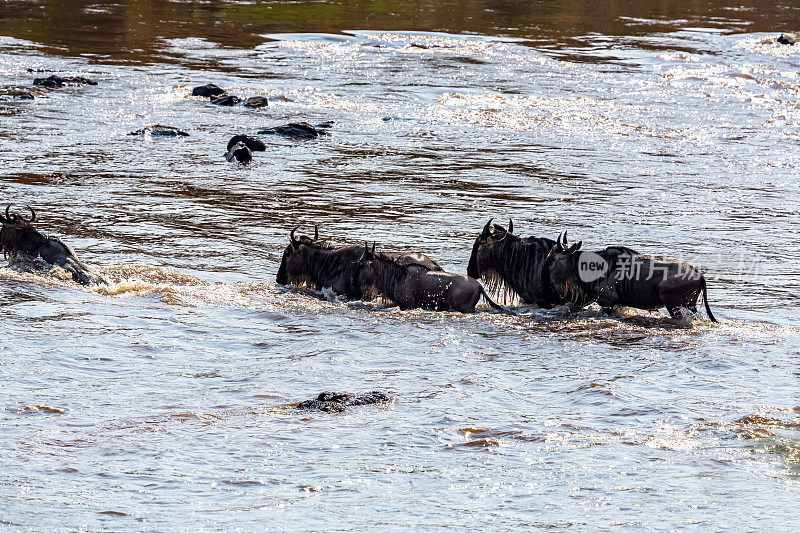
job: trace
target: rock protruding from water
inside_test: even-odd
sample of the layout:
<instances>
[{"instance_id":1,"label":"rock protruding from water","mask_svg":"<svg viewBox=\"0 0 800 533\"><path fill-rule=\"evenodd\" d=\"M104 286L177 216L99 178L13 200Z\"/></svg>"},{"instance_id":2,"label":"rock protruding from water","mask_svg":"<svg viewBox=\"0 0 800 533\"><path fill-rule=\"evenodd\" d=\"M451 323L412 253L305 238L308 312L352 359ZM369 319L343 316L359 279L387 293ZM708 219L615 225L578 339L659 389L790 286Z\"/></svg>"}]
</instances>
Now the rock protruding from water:
<instances>
[{"instance_id":1,"label":"rock protruding from water","mask_svg":"<svg viewBox=\"0 0 800 533\"><path fill-rule=\"evenodd\" d=\"M214 84L210 83L202 86L194 87L192 92L192 96L198 96L210 98L214 98L226 92L225 90Z\"/></svg>"},{"instance_id":2,"label":"rock protruding from water","mask_svg":"<svg viewBox=\"0 0 800 533\"><path fill-rule=\"evenodd\" d=\"M308 400L297 404L296 408L306 410L316 410L326 412L342 412L351 407L367 405L387 402L393 399L388 394L378 391L374 391L364 394L341 393L329 392L320 393L317 398L312 400Z\"/></svg>"},{"instance_id":3,"label":"rock protruding from water","mask_svg":"<svg viewBox=\"0 0 800 533\"><path fill-rule=\"evenodd\" d=\"M55 75L44 78L35 78L33 84L39 86L54 88L62 87L68 85L97 85L97 82L81 77L63 77Z\"/></svg>"},{"instance_id":4,"label":"rock protruding from water","mask_svg":"<svg viewBox=\"0 0 800 533\"><path fill-rule=\"evenodd\" d=\"M171 126L160 125L152 125L129 133L128 135L145 135L169 137L189 136L189 133Z\"/></svg>"},{"instance_id":5,"label":"rock protruding from water","mask_svg":"<svg viewBox=\"0 0 800 533\"><path fill-rule=\"evenodd\" d=\"M268 101L267 97L261 96L255 96L247 98L243 106L251 108L259 108L268 106Z\"/></svg>"},{"instance_id":6,"label":"rock protruding from water","mask_svg":"<svg viewBox=\"0 0 800 533\"><path fill-rule=\"evenodd\" d=\"M244 144L252 151L266 151L266 146L264 142L257 138L249 135L234 135L229 141L227 145L227 149L229 150L235 145L240 142Z\"/></svg>"},{"instance_id":7,"label":"rock protruding from water","mask_svg":"<svg viewBox=\"0 0 800 533\"><path fill-rule=\"evenodd\" d=\"M258 132L260 134L269 134L280 135L300 139L310 139L325 135L329 135L328 129L333 125L333 121L312 125L306 122L290 123L285 125L264 129Z\"/></svg>"},{"instance_id":8,"label":"rock protruding from water","mask_svg":"<svg viewBox=\"0 0 800 533\"><path fill-rule=\"evenodd\" d=\"M23 100L32 100L38 98L45 98L49 96L46 93L38 89L32 88L8 87L0 87L0 101Z\"/></svg>"},{"instance_id":9,"label":"rock protruding from water","mask_svg":"<svg viewBox=\"0 0 800 533\"><path fill-rule=\"evenodd\" d=\"M782 33L777 39L777 43L788 45L793 45L797 43L800 38L797 33Z\"/></svg>"},{"instance_id":10,"label":"rock protruding from water","mask_svg":"<svg viewBox=\"0 0 800 533\"><path fill-rule=\"evenodd\" d=\"M222 106L233 106L240 103L241 99L238 97L233 95L223 94L218 97L211 100L211 104Z\"/></svg>"}]
</instances>

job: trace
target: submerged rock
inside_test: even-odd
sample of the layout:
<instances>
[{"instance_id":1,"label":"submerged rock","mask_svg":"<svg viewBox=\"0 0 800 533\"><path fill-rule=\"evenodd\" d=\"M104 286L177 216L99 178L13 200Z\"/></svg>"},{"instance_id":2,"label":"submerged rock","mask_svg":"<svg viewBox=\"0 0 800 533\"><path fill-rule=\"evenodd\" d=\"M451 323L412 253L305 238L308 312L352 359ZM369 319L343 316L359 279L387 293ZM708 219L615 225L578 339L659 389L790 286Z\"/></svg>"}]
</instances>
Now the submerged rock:
<instances>
[{"instance_id":1,"label":"submerged rock","mask_svg":"<svg viewBox=\"0 0 800 533\"><path fill-rule=\"evenodd\" d=\"M192 92L192 96L198 96L214 98L215 97L225 93L225 90L214 84L210 83L202 86L194 87Z\"/></svg>"},{"instance_id":2,"label":"submerged rock","mask_svg":"<svg viewBox=\"0 0 800 533\"><path fill-rule=\"evenodd\" d=\"M211 103L215 105L226 106L233 106L240 103L241 99L237 96L224 94L216 98L211 100Z\"/></svg>"},{"instance_id":3,"label":"submerged rock","mask_svg":"<svg viewBox=\"0 0 800 533\"><path fill-rule=\"evenodd\" d=\"M187 132L174 127L156 124L158 125L152 125L129 133L128 135L139 135L166 136L174 137L181 136L190 136Z\"/></svg>"},{"instance_id":4,"label":"submerged rock","mask_svg":"<svg viewBox=\"0 0 800 533\"><path fill-rule=\"evenodd\" d=\"M777 39L777 43L788 45L795 45L798 41L798 34L794 33L782 33Z\"/></svg>"},{"instance_id":5,"label":"submerged rock","mask_svg":"<svg viewBox=\"0 0 800 533\"><path fill-rule=\"evenodd\" d=\"M252 151L266 151L266 145L259 139L255 137L247 135L236 135L230 139L227 145L227 149L229 150L238 143L243 143Z\"/></svg>"},{"instance_id":6,"label":"submerged rock","mask_svg":"<svg viewBox=\"0 0 800 533\"><path fill-rule=\"evenodd\" d=\"M81 77L63 77L55 75L52 75L46 78L38 78L34 79L34 85L54 88L58 87L62 87L66 85L97 85L97 82Z\"/></svg>"},{"instance_id":7,"label":"submerged rock","mask_svg":"<svg viewBox=\"0 0 800 533\"><path fill-rule=\"evenodd\" d=\"M36 98L45 98L49 96L46 93L38 89L32 88L6 87L0 87L0 101L19 100L32 100Z\"/></svg>"},{"instance_id":8,"label":"submerged rock","mask_svg":"<svg viewBox=\"0 0 800 533\"><path fill-rule=\"evenodd\" d=\"M255 96L247 98L247 99L243 105L246 107L255 108L265 107L268 106L268 101L267 97L259 96Z\"/></svg>"},{"instance_id":9,"label":"submerged rock","mask_svg":"<svg viewBox=\"0 0 800 533\"><path fill-rule=\"evenodd\" d=\"M306 122L292 123L262 130L257 133L261 134L276 134L301 139L308 139L329 134L327 129L334 125L332 121L328 122L322 123L316 125L312 125Z\"/></svg>"},{"instance_id":10,"label":"submerged rock","mask_svg":"<svg viewBox=\"0 0 800 533\"><path fill-rule=\"evenodd\" d=\"M228 162L232 162L235 158L238 162L245 163L252 161L252 152L245 143L240 141L229 147L228 151L224 156Z\"/></svg>"},{"instance_id":11,"label":"submerged rock","mask_svg":"<svg viewBox=\"0 0 800 533\"><path fill-rule=\"evenodd\" d=\"M296 409L317 410L325 412L341 412L350 407L381 403L390 401L391 397L385 393L378 391L373 391L365 394L360 394L325 392L319 394L317 398L313 400L307 400L296 405Z\"/></svg>"}]
</instances>

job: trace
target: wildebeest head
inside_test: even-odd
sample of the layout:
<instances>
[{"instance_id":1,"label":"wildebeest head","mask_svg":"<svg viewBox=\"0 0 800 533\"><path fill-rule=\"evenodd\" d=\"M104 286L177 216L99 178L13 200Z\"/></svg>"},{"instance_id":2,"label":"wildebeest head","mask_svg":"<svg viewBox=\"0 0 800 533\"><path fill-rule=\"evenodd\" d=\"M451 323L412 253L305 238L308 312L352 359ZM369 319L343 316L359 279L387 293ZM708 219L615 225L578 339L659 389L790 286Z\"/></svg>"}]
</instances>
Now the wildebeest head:
<instances>
[{"instance_id":1,"label":"wildebeest head","mask_svg":"<svg viewBox=\"0 0 800 533\"><path fill-rule=\"evenodd\" d=\"M375 249L376 245L373 241L372 250L365 241L364 251L358 262L358 268L354 270L352 284L362 296L368 298L376 296L376 275L375 264L378 259L389 260L382 254L376 254Z\"/></svg>"},{"instance_id":2,"label":"wildebeest head","mask_svg":"<svg viewBox=\"0 0 800 533\"><path fill-rule=\"evenodd\" d=\"M31 213L30 219L26 219L23 215L16 213L10 213L11 204L5 209L5 216L0 215L0 221L2 224L2 229L0 229L0 246L1 247L5 258L9 254L21 252L31 255L47 241L47 237L42 234L31 225L36 219L36 213L29 205L28 208Z\"/></svg>"},{"instance_id":3,"label":"wildebeest head","mask_svg":"<svg viewBox=\"0 0 800 533\"><path fill-rule=\"evenodd\" d=\"M544 298L554 304L573 303L582 307L588 304L595 298L589 283L581 281L578 263L582 241L569 245L567 243L567 232L565 231L559 238L555 247L551 249L545 261L541 272L542 278L541 284Z\"/></svg>"},{"instance_id":4,"label":"wildebeest head","mask_svg":"<svg viewBox=\"0 0 800 533\"><path fill-rule=\"evenodd\" d=\"M301 246L315 246L320 247L318 226L315 225L315 231L313 239L305 235L295 238L295 233L300 226L295 227L290 233L290 243L284 251L276 278L276 282L281 285L307 283L309 280L304 272L304 261L302 257Z\"/></svg>"},{"instance_id":5,"label":"wildebeest head","mask_svg":"<svg viewBox=\"0 0 800 533\"><path fill-rule=\"evenodd\" d=\"M520 239L513 235L513 222L510 218L508 230L497 224L493 224L491 218L484 227L480 235L476 238L468 264L467 272L468 276L477 279L488 270L492 270L493 265L491 249L506 239L517 240Z\"/></svg>"}]
</instances>

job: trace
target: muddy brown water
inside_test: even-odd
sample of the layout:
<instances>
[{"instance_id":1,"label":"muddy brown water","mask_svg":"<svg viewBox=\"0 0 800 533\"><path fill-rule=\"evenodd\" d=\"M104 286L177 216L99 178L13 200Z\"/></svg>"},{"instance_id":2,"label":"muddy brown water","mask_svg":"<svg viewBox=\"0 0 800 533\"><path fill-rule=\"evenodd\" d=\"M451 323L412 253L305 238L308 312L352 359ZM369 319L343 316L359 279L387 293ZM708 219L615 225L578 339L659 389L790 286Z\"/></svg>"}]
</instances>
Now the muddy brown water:
<instances>
[{"instance_id":1,"label":"muddy brown water","mask_svg":"<svg viewBox=\"0 0 800 533\"><path fill-rule=\"evenodd\" d=\"M782 529L796 519L800 468L798 204L800 200L800 48L775 44L779 32L800 29L800 8L793 2L427 2L184 2L9 2L0 5L0 87L29 87L40 70L94 79L99 85L48 90L46 99L0 101L0 202L35 206L41 228L62 238L113 281L108 287L80 288L58 273L5 262L0 266L0 398L0 523L19 530L241 530L466 529ZM451 271L464 273L474 237L489 217L513 220L519 234L554 237L566 229L590 249L621 243L646 253L686 259L707 272L711 305L720 322L673 323L662 314L603 316L593 307L579 313L519 307L509 317L482 309L474 315L410 311L279 287L273 282L291 226L319 224L323 237L345 244L376 240L379 247L426 252ZM269 148L244 167L223 159L228 137L298 120L335 122L331 137L305 142L263 136ZM396 401L343 414L298 413L287 407L325 390L388 391ZM211 81L240 96L268 95L268 109L220 108L190 96L191 88ZM156 123L178 126L191 136L176 139L134 138L126 133Z\"/></svg>"}]
</instances>

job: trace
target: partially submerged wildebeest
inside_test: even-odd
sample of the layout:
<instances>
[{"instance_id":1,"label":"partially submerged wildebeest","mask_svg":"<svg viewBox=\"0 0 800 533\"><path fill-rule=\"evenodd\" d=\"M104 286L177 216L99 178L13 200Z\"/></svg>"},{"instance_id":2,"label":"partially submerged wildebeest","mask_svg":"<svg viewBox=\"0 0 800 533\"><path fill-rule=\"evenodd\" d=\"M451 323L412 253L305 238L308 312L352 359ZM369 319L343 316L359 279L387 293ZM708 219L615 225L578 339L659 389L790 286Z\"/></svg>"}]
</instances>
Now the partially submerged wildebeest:
<instances>
[{"instance_id":1,"label":"partially submerged wildebeest","mask_svg":"<svg viewBox=\"0 0 800 533\"><path fill-rule=\"evenodd\" d=\"M230 162L235 159L240 162L246 163L252 160L252 152L257 151L266 151L266 145L258 138L248 135L240 134L232 137L227 144L227 151L225 155L226 160Z\"/></svg>"},{"instance_id":2,"label":"partially submerged wildebeest","mask_svg":"<svg viewBox=\"0 0 800 533\"><path fill-rule=\"evenodd\" d=\"M793 45L797 43L800 39L799 34L793 33L782 33L776 40L778 43L788 45Z\"/></svg>"},{"instance_id":3,"label":"partially submerged wildebeest","mask_svg":"<svg viewBox=\"0 0 800 533\"><path fill-rule=\"evenodd\" d=\"M665 307L673 319L682 318L681 308L686 308L693 313L697 313L697 301L702 291L706 311L710 320L716 322L708 303L706 281L699 269L679 260L658 258L641 254L627 247L613 246L597 252L580 252L581 241L567 248L566 234L549 253L542 271L542 284L547 292L552 292L564 301L582 307L596 301L602 307L608 310L621 306L647 310L654 310Z\"/></svg>"},{"instance_id":4,"label":"partially submerged wildebeest","mask_svg":"<svg viewBox=\"0 0 800 533\"><path fill-rule=\"evenodd\" d=\"M350 299L360 299L362 294L354 282L358 267L358 262L363 253L363 247L354 245L335 248L319 240L319 232L316 226L313 240L309 236L294 237L299 226L290 231L290 242L284 251L275 282L281 285L306 285L317 290L328 288ZM417 253L388 252L386 255L393 257L403 264L418 264L437 272L442 268L426 255Z\"/></svg>"},{"instance_id":5,"label":"partially submerged wildebeest","mask_svg":"<svg viewBox=\"0 0 800 533\"><path fill-rule=\"evenodd\" d=\"M546 308L561 304L545 294L541 285L541 269L548 254L557 242L546 238L529 237L521 238L513 234L513 221L509 221L508 229L493 223L491 218L484 227L480 235L476 238L468 264L467 274L474 279L484 279L490 290L516 294L523 303Z\"/></svg>"},{"instance_id":6,"label":"partially submerged wildebeest","mask_svg":"<svg viewBox=\"0 0 800 533\"><path fill-rule=\"evenodd\" d=\"M5 216L0 215L2 226L0 230L0 243L4 256L23 257L32 260L40 258L49 264L55 265L60 267L70 274L75 282L86 285L107 283L101 277L91 272L89 268L77 258L73 250L57 238L43 235L31 225L36 219L36 212L30 206L31 218L27 219L21 214L9 213L10 205L5 209Z\"/></svg>"},{"instance_id":7,"label":"partially submerged wildebeest","mask_svg":"<svg viewBox=\"0 0 800 533\"><path fill-rule=\"evenodd\" d=\"M503 310L505 309L492 301L478 281L463 275L431 270L427 267L419 264L404 264L397 260L384 254L376 254L365 246L363 254L359 261L354 284L363 295L376 295L391 301L403 310L415 308L420 308L439 311L457 311L467 313L475 312L476 305L482 296L494 309Z\"/></svg>"},{"instance_id":8,"label":"partially submerged wildebeest","mask_svg":"<svg viewBox=\"0 0 800 533\"><path fill-rule=\"evenodd\" d=\"M294 406L298 409L309 410L317 410L325 412L342 412L351 407L367 405L387 402L393 399L388 394L378 391L372 391L365 394L361 394L324 392L318 395L316 399L304 401Z\"/></svg>"}]
</instances>

